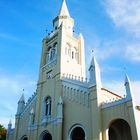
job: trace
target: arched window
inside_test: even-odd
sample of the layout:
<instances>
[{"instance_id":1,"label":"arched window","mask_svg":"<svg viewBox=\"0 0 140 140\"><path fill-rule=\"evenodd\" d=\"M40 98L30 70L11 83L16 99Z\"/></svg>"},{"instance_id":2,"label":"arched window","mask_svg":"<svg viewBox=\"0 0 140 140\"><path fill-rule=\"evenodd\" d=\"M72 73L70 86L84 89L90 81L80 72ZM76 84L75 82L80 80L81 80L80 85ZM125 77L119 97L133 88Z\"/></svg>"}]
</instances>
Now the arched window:
<instances>
[{"instance_id":1,"label":"arched window","mask_svg":"<svg viewBox=\"0 0 140 140\"><path fill-rule=\"evenodd\" d=\"M58 42L54 43L54 45L49 47L47 51L46 60L46 64L50 63L51 62L56 59L57 49L57 43Z\"/></svg>"},{"instance_id":2,"label":"arched window","mask_svg":"<svg viewBox=\"0 0 140 140\"><path fill-rule=\"evenodd\" d=\"M68 43L67 42L65 49L65 55L71 56L71 45Z\"/></svg>"},{"instance_id":3,"label":"arched window","mask_svg":"<svg viewBox=\"0 0 140 140\"><path fill-rule=\"evenodd\" d=\"M50 62L50 61L52 57L52 47L50 46L47 51L46 62L46 63Z\"/></svg>"},{"instance_id":4,"label":"arched window","mask_svg":"<svg viewBox=\"0 0 140 140\"><path fill-rule=\"evenodd\" d=\"M71 56L71 48L68 48L68 54L70 58Z\"/></svg>"},{"instance_id":5,"label":"arched window","mask_svg":"<svg viewBox=\"0 0 140 140\"><path fill-rule=\"evenodd\" d=\"M72 51L72 59L74 59L74 51Z\"/></svg>"},{"instance_id":6,"label":"arched window","mask_svg":"<svg viewBox=\"0 0 140 140\"><path fill-rule=\"evenodd\" d=\"M30 114L29 125L33 125L35 121L35 115L33 107L30 112Z\"/></svg>"},{"instance_id":7,"label":"arched window","mask_svg":"<svg viewBox=\"0 0 140 140\"><path fill-rule=\"evenodd\" d=\"M57 52L57 44L56 42L53 46L52 51L52 58L53 60L56 56Z\"/></svg>"},{"instance_id":8,"label":"arched window","mask_svg":"<svg viewBox=\"0 0 140 140\"><path fill-rule=\"evenodd\" d=\"M51 97L50 96L46 98L45 101L45 116L50 116L51 114Z\"/></svg>"}]
</instances>

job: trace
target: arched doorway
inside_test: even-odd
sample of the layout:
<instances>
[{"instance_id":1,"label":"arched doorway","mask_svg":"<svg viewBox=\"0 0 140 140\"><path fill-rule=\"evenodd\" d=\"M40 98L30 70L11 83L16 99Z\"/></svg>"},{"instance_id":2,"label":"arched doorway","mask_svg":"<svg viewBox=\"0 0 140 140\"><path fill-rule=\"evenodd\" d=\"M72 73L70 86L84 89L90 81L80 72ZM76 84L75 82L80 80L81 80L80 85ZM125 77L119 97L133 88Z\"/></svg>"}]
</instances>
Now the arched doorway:
<instances>
[{"instance_id":1,"label":"arched doorway","mask_svg":"<svg viewBox=\"0 0 140 140\"><path fill-rule=\"evenodd\" d=\"M26 137L22 140L28 140L28 138Z\"/></svg>"},{"instance_id":2,"label":"arched doorway","mask_svg":"<svg viewBox=\"0 0 140 140\"><path fill-rule=\"evenodd\" d=\"M52 136L48 133L47 133L43 136L42 140L52 140Z\"/></svg>"},{"instance_id":3,"label":"arched doorway","mask_svg":"<svg viewBox=\"0 0 140 140\"><path fill-rule=\"evenodd\" d=\"M82 127L78 126L76 127L75 127L71 130L70 139L71 140L85 140L85 133Z\"/></svg>"},{"instance_id":4,"label":"arched doorway","mask_svg":"<svg viewBox=\"0 0 140 140\"><path fill-rule=\"evenodd\" d=\"M24 136L20 139L23 140L28 140L27 136Z\"/></svg>"},{"instance_id":5,"label":"arched doorway","mask_svg":"<svg viewBox=\"0 0 140 140\"><path fill-rule=\"evenodd\" d=\"M40 135L40 139L38 140L52 140L52 136L51 135L48 131L46 131L42 132L42 134Z\"/></svg>"},{"instance_id":6,"label":"arched doorway","mask_svg":"<svg viewBox=\"0 0 140 140\"><path fill-rule=\"evenodd\" d=\"M109 129L109 133L108 131L109 135L109 140L132 140L131 131L129 124L124 120L122 119L118 119L114 121L113 121L110 126Z\"/></svg>"}]
</instances>

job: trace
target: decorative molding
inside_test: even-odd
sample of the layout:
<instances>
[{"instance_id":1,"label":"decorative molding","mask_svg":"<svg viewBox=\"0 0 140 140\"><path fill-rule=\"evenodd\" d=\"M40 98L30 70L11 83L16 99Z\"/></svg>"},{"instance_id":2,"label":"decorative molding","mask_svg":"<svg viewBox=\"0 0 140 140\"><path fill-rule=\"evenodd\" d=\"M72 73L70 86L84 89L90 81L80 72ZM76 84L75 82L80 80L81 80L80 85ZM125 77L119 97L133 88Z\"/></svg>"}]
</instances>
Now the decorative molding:
<instances>
[{"instance_id":1,"label":"decorative molding","mask_svg":"<svg viewBox=\"0 0 140 140\"><path fill-rule=\"evenodd\" d=\"M41 125L45 126L49 124L53 124L56 125L62 123L63 119L64 118L59 117L51 118L51 116L49 117L47 117L43 119Z\"/></svg>"},{"instance_id":2,"label":"decorative molding","mask_svg":"<svg viewBox=\"0 0 140 140\"><path fill-rule=\"evenodd\" d=\"M79 86L74 86L76 85L70 84L65 82L65 84L64 82L62 87L63 91L63 97L65 100L69 100L69 101L77 103L87 107L89 107L89 96L90 94L88 89L84 88L79 89Z\"/></svg>"}]
</instances>

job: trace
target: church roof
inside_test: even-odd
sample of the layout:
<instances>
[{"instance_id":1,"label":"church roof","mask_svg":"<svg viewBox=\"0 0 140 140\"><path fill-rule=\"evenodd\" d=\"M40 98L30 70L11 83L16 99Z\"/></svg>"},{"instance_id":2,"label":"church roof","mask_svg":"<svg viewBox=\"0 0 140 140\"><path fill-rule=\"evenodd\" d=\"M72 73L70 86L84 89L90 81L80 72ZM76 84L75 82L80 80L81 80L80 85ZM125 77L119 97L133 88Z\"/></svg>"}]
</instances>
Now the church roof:
<instances>
[{"instance_id":1,"label":"church roof","mask_svg":"<svg viewBox=\"0 0 140 140\"><path fill-rule=\"evenodd\" d=\"M109 89L103 88L100 89L104 91L105 91L117 97L122 98L121 96L113 92L108 90Z\"/></svg>"},{"instance_id":2,"label":"church roof","mask_svg":"<svg viewBox=\"0 0 140 140\"><path fill-rule=\"evenodd\" d=\"M67 5L65 0L63 0L61 8L59 12L59 16L65 16L70 17L69 11L68 10Z\"/></svg>"}]
</instances>

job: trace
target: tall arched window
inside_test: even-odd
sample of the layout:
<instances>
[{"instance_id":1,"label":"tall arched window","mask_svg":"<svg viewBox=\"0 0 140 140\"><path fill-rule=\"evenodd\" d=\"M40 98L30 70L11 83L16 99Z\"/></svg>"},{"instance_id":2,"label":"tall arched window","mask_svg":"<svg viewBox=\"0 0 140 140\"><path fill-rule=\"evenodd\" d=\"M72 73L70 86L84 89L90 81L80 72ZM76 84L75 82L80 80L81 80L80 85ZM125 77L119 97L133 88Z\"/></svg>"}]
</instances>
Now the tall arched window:
<instances>
[{"instance_id":1,"label":"tall arched window","mask_svg":"<svg viewBox=\"0 0 140 140\"><path fill-rule=\"evenodd\" d=\"M54 62L52 61L56 59L57 49L57 42L55 42L53 46L51 46L47 49L46 60L46 64L51 63L49 62Z\"/></svg>"},{"instance_id":2,"label":"tall arched window","mask_svg":"<svg viewBox=\"0 0 140 140\"><path fill-rule=\"evenodd\" d=\"M56 42L53 46L52 51L52 58L55 58L57 53L57 44Z\"/></svg>"},{"instance_id":3,"label":"tall arched window","mask_svg":"<svg viewBox=\"0 0 140 140\"><path fill-rule=\"evenodd\" d=\"M35 115L33 107L30 112L30 114L29 125L33 125L35 121Z\"/></svg>"},{"instance_id":4,"label":"tall arched window","mask_svg":"<svg viewBox=\"0 0 140 140\"><path fill-rule=\"evenodd\" d=\"M65 55L70 56L68 58L74 62L78 62L79 57L78 53L78 49L76 47L72 46L68 43L67 42L65 49Z\"/></svg>"},{"instance_id":5,"label":"tall arched window","mask_svg":"<svg viewBox=\"0 0 140 140\"><path fill-rule=\"evenodd\" d=\"M51 114L51 97L50 96L46 98L45 101L45 116L50 116Z\"/></svg>"},{"instance_id":6,"label":"tall arched window","mask_svg":"<svg viewBox=\"0 0 140 140\"><path fill-rule=\"evenodd\" d=\"M46 61L47 63L51 61L50 60L52 59L52 47L50 46L47 51Z\"/></svg>"}]
</instances>

